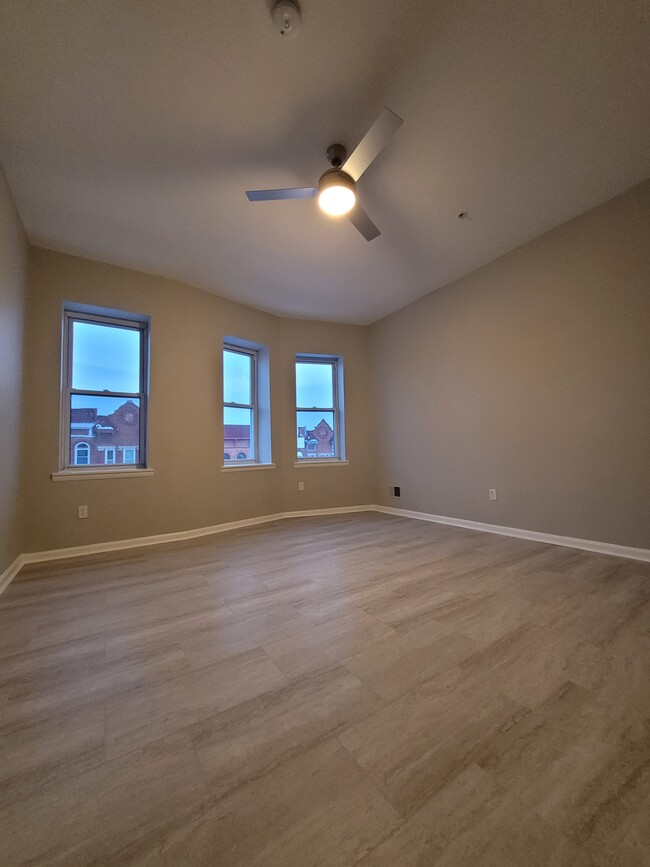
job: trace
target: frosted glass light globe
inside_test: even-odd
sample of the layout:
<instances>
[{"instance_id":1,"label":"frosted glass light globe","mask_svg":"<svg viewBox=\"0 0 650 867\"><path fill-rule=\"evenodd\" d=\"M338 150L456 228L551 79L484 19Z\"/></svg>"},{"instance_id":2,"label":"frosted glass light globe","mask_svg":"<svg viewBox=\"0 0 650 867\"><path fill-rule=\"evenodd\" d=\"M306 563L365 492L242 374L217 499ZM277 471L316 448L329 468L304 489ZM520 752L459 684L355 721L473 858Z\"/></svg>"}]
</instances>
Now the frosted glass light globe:
<instances>
[{"instance_id":1,"label":"frosted glass light globe","mask_svg":"<svg viewBox=\"0 0 650 867\"><path fill-rule=\"evenodd\" d=\"M350 187L337 184L333 184L324 188L319 194L318 201L320 208L326 213L332 216L341 216L349 212L354 206L356 199L355 193Z\"/></svg>"}]
</instances>

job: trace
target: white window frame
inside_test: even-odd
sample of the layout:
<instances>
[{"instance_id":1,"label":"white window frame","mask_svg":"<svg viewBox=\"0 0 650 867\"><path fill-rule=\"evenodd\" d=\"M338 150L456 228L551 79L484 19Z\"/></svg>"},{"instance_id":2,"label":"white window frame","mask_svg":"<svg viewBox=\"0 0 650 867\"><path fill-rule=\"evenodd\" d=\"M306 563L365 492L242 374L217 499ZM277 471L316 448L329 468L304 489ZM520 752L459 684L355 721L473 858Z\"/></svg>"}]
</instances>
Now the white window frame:
<instances>
[{"instance_id":1,"label":"white window frame","mask_svg":"<svg viewBox=\"0 0 650 867\"><path fill-rule=\"evenodd\" d=\"M133 465L137 463L137 447L133 446L128 447L123 447L122 452L123 464ZM133 460L127 460L126 456L127 452L133 453Z\"/></svg>"},{"instance_id":2,"label":"white window frame","mask_svg":"<svg viewBox=\"0 0 650 867\"><path fill-rule=\"evenodd\" d=\"M91 447L89 443L85 442L77 442L74 447L74 466L82 466L86 467L91 466L90 459L91 451ZM77 459L78 453L81 448L87 449L88 462L84 463L79 463Z\"/></svg>"},{"instance_id":3,"label":"white window frame","mask_svg":"<svg viewBox=\"0 0 650 867\"><path fill-rule=\"evenodd\" d=\"M135 454L136 460L132 466L142 469L146 468L148 386L149 370L149 318L135 314L71 303L65 303L63 311L63 331L60 454L60 469L65 470L74 470L82 466L87 470L101 465L70 463L70 448L73 437L70 420L71 400L72 395L134 399L139 400L139 445ZM77 389L72 388L73 325L75 321L92 323L140 331L139 391L134 393ZM112 464L109 471L104 463L101 468L107 472L112 472ZM115 470L119 472L119 465L115 464Z\"/></svg>"},{"instance_id":4,"label":"white window frame","mask_svg":"<svg viewBox=\"0 0 650 867\"><path fill-rule=\"evenodd\" d=\"M222 349L222 388L223 384L223 353L228 352L246 356L251 359L250 370L250 395L253 402L249 404L223 401L222 418L224 408L238 408L252 410L250 457L246 459L235 459L238 465L250 465L259 463L258 432L258 351L230 343L224 341Z\"/></svg>"},{"instance_id":5,"label":"white window frame","mask_svg":"<svg viewBox=\"0 0 650 867\"><path fill-rule=\"evenodd\" d=\"M332 374L332 386L333 406L304 407L296 405L294 416L294 425L297 436L298 422L298 412L333 413L335 456L309 457L305 454L298 456L297 441L294 446L296 458L294 463L298 465L307 465L325 463L347 464L345 457L345 441L343 403L343 359L338 356L331 356L311 354L297 354L295 358L294 373L298 364L311 364L330 365ZM294 393L297 397L295 386Z\"/></svg>"},{"instance_id":6,"label":"white window frame","mask_svg":"<svg viewBox=\"0 0 650 867\"><path fill-rule=\"evenodd\" d=\"M114 465L116 462L116 447L104 447L104 463L107 465ZM109 455L112 455L112 459L109 461Z\"/></svg>"}]
</instances>

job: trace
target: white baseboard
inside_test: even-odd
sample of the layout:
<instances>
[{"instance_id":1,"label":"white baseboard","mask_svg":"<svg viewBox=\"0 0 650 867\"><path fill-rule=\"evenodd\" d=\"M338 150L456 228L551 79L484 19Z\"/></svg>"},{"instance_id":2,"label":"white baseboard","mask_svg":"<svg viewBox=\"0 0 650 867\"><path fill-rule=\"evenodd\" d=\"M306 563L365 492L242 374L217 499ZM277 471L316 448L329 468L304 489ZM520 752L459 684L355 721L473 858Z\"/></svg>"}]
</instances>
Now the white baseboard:
<instances>
[{"instance_id":1,"label":"white baseboard","mask_svg":"<svg viewBox=\"0 0 650 867\"><path fill-rule=\"evenodd\" d=\"M20 570L25 563L24 555L19 555L13 562L4 572L0 574L0 593L3 592Z\"/></svg>"},{"instance_id":2,"label":"white baseboard","mask_svg":"<svg viewBox=\"0 0 650 867\"><path fill-rule=\"evenodd\" d=\"M517 538L565 547L574 548L590 552L643 561L650 562L650 549L629 547L610 543L580 539L528 530L484 523L474 521L379 505L371 507L376 511L388 514L436 523L454 526L472 530Z\"/></svg>"},{"instance_id":3,"label":"white baseboard","mask_svg":"<svg viewBox=\"0 0 650 867\"><path fill-rule=\"evenodd\" d=\"M379 505L356 505L341 507L284 512L244 519L237 521L177 532L22 554L0 576L0 593L6 588L24 565L112 552L194 539L229 531L291 518L352 513L366 511L374 511L397 516L460 527L473 530L507 536L620 557L650 562L650 550L623 546L607 543L573 538L437 515Z\"/></svg>"},{"instance_id":4,"label":"white baseboard","mask_svg":"<svg viewBox=\"0 0 650 867\"><path fill-rule=\"evenodd\" d=\"M294 518L323 515L342 514L357 512L370 511L375 511L374 505L359 505L355 506L339 507L310 510L305 510L280 513L279 518Z\"/></svg>"},{"instance_id":5,"label":"white baseboard","mask_svg":"<svg viewBox=\"0 0 650 867\"><path fill-rule=\"evenodd\" d=\"M282 514L274 514L188 530L184 531L96 543L85 545L28 553L23 555L25 564L30 564L111 552L174 542L184 541L277 520L281 518Z\"/></svg>"},{"instance_id":6,"label":"white baseboard","mask_svg":"<svg viewBox=\"0 0 650 867\"><path fill-rule=\"evenodd\" d=\"M373 510L373 506L350 506L277 513L204 527L170 533L125 539L23 554L16 562L21 561L12 578L23 565L131 549L193 539L266 523L292 518L323 515L342 514L353 512Z\"/></svg>"}]
</instances>

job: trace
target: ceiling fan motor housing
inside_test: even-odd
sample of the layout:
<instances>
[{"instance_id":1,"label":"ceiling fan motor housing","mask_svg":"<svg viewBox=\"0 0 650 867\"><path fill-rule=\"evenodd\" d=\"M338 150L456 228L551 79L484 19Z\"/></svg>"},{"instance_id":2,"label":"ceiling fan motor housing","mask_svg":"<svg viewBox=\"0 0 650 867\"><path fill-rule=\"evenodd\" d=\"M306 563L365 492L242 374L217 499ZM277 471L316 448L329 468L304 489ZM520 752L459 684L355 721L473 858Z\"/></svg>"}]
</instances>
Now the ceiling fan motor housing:
<instances>
[{"instance_id":1,"label":"ceiling fan motor housing","mask_svg":"<svg viewBox=\"0 0 650 867\"><path fill-rule=\"evenodd\" d=\"M333 168L328 170L320 177L318 187L319 193L331 186L342 186L348 188L354 192L356 187L355 183L351 177L345 172L337 168Z\"/></svg>"},{"instance_id":2,"label":"ceiling fan motor housing","mask_svg":"<svg viewBox=\"0 0 650 867\"><path fill-rule=\"evenodd\" d=\"M326 150L326 155L331 165L336 169L340 168L345 161L347 154L345 147L339 144L333 144Z\"/></svg>"}]
</instances>

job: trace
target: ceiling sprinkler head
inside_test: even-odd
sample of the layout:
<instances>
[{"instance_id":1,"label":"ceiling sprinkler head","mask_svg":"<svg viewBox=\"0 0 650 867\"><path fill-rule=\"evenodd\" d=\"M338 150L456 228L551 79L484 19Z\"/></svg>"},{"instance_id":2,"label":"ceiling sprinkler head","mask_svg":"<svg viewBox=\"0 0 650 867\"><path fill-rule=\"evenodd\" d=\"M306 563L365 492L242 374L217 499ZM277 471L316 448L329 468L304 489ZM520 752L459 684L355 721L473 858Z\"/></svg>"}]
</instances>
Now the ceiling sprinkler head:
<instances>
[{"instance_id":1,"label":"ceiling sprinkler head","mask_svg":"<svg viewBox=\"0 0 650 867\"><path fill-rule=\"evenodd\" d=\"M284 39L291 39L295 38L300 28L301 20L301 14L299 6L292 0L278 0L272 11L272 19L275 28Z\"/></svg>"}]
</instances>

